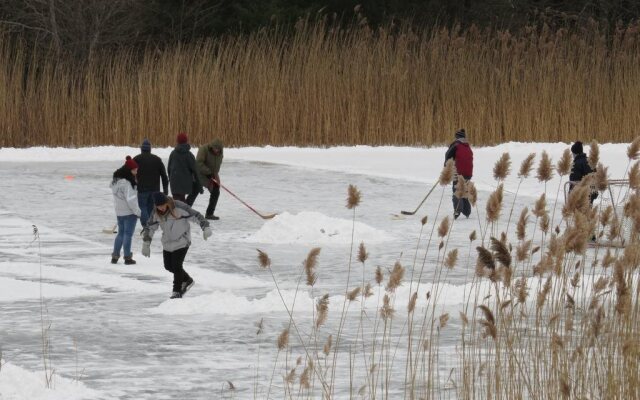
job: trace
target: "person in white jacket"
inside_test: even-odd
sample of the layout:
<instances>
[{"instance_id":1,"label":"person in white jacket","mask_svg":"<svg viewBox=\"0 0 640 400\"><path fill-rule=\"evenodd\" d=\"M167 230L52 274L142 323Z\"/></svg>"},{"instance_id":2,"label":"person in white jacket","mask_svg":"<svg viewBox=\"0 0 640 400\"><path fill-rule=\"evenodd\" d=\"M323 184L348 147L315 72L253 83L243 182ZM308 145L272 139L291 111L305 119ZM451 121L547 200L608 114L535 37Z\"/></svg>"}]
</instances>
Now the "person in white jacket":
<instances>
[{"instance_id":1,"label":"person in white jacket","mask_svg":"<svg viewBox=\"0 0 640 400\"><path fill-rule=\"evenodd\" d=\"M137 173L138 167L137 162L127 155L124 165L113 173L113 179L111 183L111 189L113 194L115 211L117 218L118 228L111 260L111 264L117 264L122 249L124 246L124 264L129 265L136 264L132 257L131 244L137 221L141 214L138 202L135 177Z\"/></svg>"}]
</instances>

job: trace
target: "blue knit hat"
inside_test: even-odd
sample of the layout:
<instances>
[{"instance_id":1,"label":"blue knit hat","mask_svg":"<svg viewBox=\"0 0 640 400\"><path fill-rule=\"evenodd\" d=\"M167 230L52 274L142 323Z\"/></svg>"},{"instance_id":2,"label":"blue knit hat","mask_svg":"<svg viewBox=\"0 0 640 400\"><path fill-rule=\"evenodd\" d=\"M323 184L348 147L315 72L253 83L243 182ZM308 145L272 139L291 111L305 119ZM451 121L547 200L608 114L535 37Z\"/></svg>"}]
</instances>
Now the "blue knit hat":
<instances>
[{"instance_id":1,"label":"blue knit hat","mask_svg":"<svg viewBox=\"0 0 640 400\"><path fill-rule=\"evenodd\" d=\"M155 206L157 206L162 205L167 203L167 197L164 193L160 192L154 192L152 195L153 201Z\"/></svg>"},{"instance_id":2,"label":"blue knit hat","mask_svg":"<svg viewBox=\"0 0 640 400\"><path fill-rule=\"evenodd\" d=\"M146 152L150 152L151 150L151 145L150 141L146 138L145 138L142 143L140 147L141 151Z\"/></svg>"},{"instance_id":3,"label":"blue knit hat","mask_svg":"<svg viewBox=\"0 0 640 400\"><path fill-rule=\"evenodd\" d=\"M466 134L465 129L459 129L455 134L455 138L458 139L466 138Z\"/></svg>"}]
</instances>

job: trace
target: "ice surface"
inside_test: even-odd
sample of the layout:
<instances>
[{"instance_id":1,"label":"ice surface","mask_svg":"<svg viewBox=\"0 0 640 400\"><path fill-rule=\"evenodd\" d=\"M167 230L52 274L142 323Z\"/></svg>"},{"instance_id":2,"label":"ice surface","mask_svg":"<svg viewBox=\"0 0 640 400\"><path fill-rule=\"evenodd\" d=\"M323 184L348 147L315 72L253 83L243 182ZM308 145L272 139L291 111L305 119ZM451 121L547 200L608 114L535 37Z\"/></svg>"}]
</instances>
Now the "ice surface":
<instances>
[{"instance_id":1,"label":"ice surface","mask_svg":"<svg viewBox=\"0 0 640 400\"><path fill-rule=\"evenodd\" d=\"M53 365L61 376L74 376L77 367L84 371L83 383L99 397L132 399L217 398L227 379L236 385L235 399L253 398L253 382L258 381L258 398L264 398L276 354L275 339L289 321L288 308L305 334L319 296L330 294L330 309L326 332L335 330L346 290L372 281L376 267L381 266L386 278L396 260L407 268L404 282L392 298L398 310L404 310L413 290L419 290L418 308L426 305L427 293L438 300L438 312L450 312L452 330L459 322L457 316L466 297L489 292L486 282L471 292L477 242L469 243L469 232L479 231L488 191L494 187L492 165L502 152L510 151L513 171L527 154L547 150L555 162L567 144L512 144L476 149L474 180L480 189L478 209L468 218L454 221L447 247L438 253L439 240L434 232L443 217L451 215L451 187L438 188L415 216L396 216L402 210L412 210L431 187L442 167L444 148L345 147L324 149L266 148L227 149L221 175L226 186L264 213L280 212L273 220L263 221L236 200L222 192L217 212L222 219L212 223L214 235L205 243L197 225L192 225L193 240L184 267L197 283L182 300L167 300L171 290L171 275L163 268L160 240L153 240L150 259L140 256L139 225L132 245L137 265L109 264L114 236L101 231L115 223L109 184L112 174L127 154L136 155L137 149L113 147L85 149L0 149L0 314L0 346L7 363L0 373L0 399L32 399L44 390L41 374L37 374L39 384L6 386L15 371L40 371L42 367L40 309L44 304L46 325L50 327ZM602 145L600 155L612 178L621 178L627 165L626 145ZM525 179L515 204L514 217L546 189L534 178ZM348 303L348 313L359 313L361 306L371 317L384 292L384 286L374 286L373 296ZM459 265L438 278L441 284L434 287L436 261L451 249L459 249ZM307 287L302 263L311 248L322 247L318 260L316 285ZM362 193L362 203L355 211L356 228L351 246L352 211L345 208L348 184L355 184ZM513 172L505 186L505 207L511 207L517 181ZM455 340L443 335L440 355L455 355ZM266 252L273 262L270 270L259 268L256 248ZM357 247L363 241L370 256L364 265L356 261ZM348 395L347 375L339 377L336 399ZM546 186L548 197L554 197L561 180L556 178ZM197 197L195 209L205 211L208 196ZM593 276L575 290L587 292L597 276ZM496 231L505 229L509 215L503 211ZM528 285L532 292L542 283L536 278L529 278ZM166 160L171 149L153 149ZM263 319L264 332L258 336L255 324ZM420 221L425 214L430 220L423 228ZM533 232L535 221L531 219L527 232ZM349 336L347 325L345 344L354 338ZM95 398L86 392L78 398ZM559 224L560 202L555 217Z\"/></svg>"}]
</instances>

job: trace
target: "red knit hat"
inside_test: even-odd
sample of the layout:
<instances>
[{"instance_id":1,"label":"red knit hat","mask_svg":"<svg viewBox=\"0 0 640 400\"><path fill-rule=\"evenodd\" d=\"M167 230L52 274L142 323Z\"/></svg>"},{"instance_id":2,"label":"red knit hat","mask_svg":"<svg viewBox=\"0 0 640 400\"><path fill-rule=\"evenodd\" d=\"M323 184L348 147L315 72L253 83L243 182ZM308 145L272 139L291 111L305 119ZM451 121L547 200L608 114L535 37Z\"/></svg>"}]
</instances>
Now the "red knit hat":
<instances>
[{"instance_id":1,"label":"red knit hat","mask_svg":"<svg viewBox=\"0 0 640 400\"><path fill-rule=\"evenodd\" d=\"M138 167L138 163L129 156L126 156L125 166L130 170L137 169Z\"/></svg>"},{"instance_id":2,"label":"red knit hat","mask_svg":"<svg viewBox=\"0 0 640 400\"><path fill-rule=\"evenodd\" d=\"M177 139L176 139L178 144L184 144L188 142L188 137L186 133L182 132L177 135Z\"/></svg>"}]
</instances>

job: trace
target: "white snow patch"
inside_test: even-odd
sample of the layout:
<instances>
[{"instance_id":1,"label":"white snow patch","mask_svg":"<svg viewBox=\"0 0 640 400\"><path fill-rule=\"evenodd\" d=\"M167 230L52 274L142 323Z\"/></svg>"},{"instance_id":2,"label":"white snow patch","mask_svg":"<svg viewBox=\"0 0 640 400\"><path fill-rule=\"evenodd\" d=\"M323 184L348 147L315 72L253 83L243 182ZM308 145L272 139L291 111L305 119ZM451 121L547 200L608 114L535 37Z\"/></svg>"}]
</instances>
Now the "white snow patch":
<instances>
[{"instance_id":1,"label":"white snow patch","mask_svg":"<svg viewBox=\"0 0 640 400\"><path fill-rule=\"evenodd\" d=\"M99 392L88 388L81 382L74 381L54 374L51 388L47 388L45 383L44 372L32 372L12 364L3 362L0 372L0 399L5 400L57 400L94 399L99 397Z\"/></svg>"},{"instance_id":2,"label":"white snow patch","mask_svg":"<svg viewBox=\"0 0 640 400\"><path fill-rule=\"evenodd\" d=\"M245 239L249 242L276 244L319 244L323 245L342 244L350 244L352 240L352 229L354 229L353 239L357 242L376 243L391 240L391 236L384 231L369 226L360 222L355 222L355 227L351 220L330 217L318 212L305 211L297 214L283 213L268 221L256 232Z\"/></svg>"},{"instance_id":3,"label":"white snow patch","mask_svg":"<svg viewBox=\"0 0 640 400\"><path fill-rule=\"evenodd\" d=\"M36 281L19 280L0 277L0 302L10 302L26 300L31 300L40 298L40 283ZM42 283L42 296L45 298L66 298L95 295L99 293L81 288L70 286L46 283Z\"/></svg>"}]
</instances>

